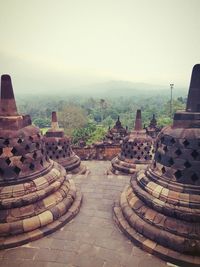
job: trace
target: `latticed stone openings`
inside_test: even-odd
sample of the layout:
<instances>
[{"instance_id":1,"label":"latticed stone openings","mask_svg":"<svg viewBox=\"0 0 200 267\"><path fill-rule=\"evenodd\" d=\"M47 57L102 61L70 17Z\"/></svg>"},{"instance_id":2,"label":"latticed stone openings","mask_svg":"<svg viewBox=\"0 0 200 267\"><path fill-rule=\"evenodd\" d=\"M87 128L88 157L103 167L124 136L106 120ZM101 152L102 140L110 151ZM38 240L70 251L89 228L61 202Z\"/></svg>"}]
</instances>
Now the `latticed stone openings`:
<instances>
[{"instance_id":1,"label":"latticed stone openings","mask_svg":"<svg viewBox=\"0 0 200 267\"><path fill-rule=\"evenodd\" d=\"M111 145L109 144L116 145L120 145L122 142L124 137L128 135L128 130L127 126L125 129L122 125L120 119L120 117L119 116L113 128L109 128L107 133L103 141L103 144L106 145Z\"/></svg>"},{"instance_id":2,"label":"latticed stone openings","mask_svg":"<svg viewBox=\"0 0 200 267\"><path fill-rule=\"evenodd\" d=\"M123 141L121 148L121 152L111 161L111 169L107 172L109 173L120 174L131 174L135 173L137 169L141 167L143 168L145 164L149 164L151 162L153 155L154 151L153 146L153 139L148 135L147 134L146 130L142 128L141 114L141 110L138 110L136 115L135 126L134 130L131 131L129 135L124 138Z\"/></svg>"},{"instance_id":3,"label":"latticed stone openings","mask_svg":"<svg viewBox=\"0 0 200 267\"><path fill-rule=\"evenodd\" d=\"M168 177L173 180L177 182L182 183L194 184L199 185L200 173L199 174L200 148L199 146L200 140L199 138L195 139L187 138L180 138L172 137L166 134L161 134L157 142L156 147L157 149L155 155L155 159L158 164L154 167L154 171L159 174L162 172ZM196 129L190 129L190 133L191 135L195 134Z\"/></svg>"},{"instance_id":4,"label":"latticed stone openings","mask_svg":"<svg viewBox=\"0 0 200 267\"><path fill-rule=\"evenodd\" d=\"M153 138L156 138L159 133L161 130L161 129L159 126L158 128L157 121L154 113L152 117L152 118L148 126L149 127L145 127L146 130L148 135L149 135Z\"/></svg>"},{"instance_id":5,"label":"latticed stone openings","mask_svg":"<svg viewBox=\"0 0 200 267\"><path fill-rule=\"evenodd\" d=\"M0 133L0 249L10 248L15 246L22 245L33 240L40 238L56 230L72 219L78 213L81 203L82 197L81 193L76 190L74 183L63 167L49 158L46 152L44 141L39 129L33 126L29 116L22 116L18 114L11 82L10 76L4 74L1 78Z\"/></svg>"},{"instance_id":6,"label":"latticed stone openings","mask_svg":"<svg viewBox=\"0 0 200 267\"><path fill-rule=\"evenodd\" d=\"M80 159L73 151L71 145L70 139L69 137L64 135L64 130L60 128L59 128L56 111L52 112L52 123L51 127L46 133L44 139L45 144L46 152L50 159L54 160L60 164L65 167L66 171L75 174L84 174L87 172L87 168L82 164Z\"/></svg>"},{"instance_id":7,"label":"latticed stone openings","mask_svg":"<svg viewBox=\"0 0 200 267\"><path fill-rule=\"evenodd\" d=\"M122 144L121 158L123 157L125 158L134 159L134 158L138 160L138 161L143 160L151 160L152 158L153 151L152 146L152 142L145 142L146 140L135 139L134 142L129 141L131 140L124 141L123 146Z\"/></svg>"},{"instance_id":8,"label":"latticed stone openings","mask_svg":"<svg viewBox=\"0 0 200 267\"><path fill-rule=\"evenodd\" d=\"M23 138L5 138L7 139L1 138L0 141L1 148L0 151L0 163L2 175L0 181L7 180L9 176L10 178L15 180L18 177L26 176L29 171L31 172L35 169L42 170L45 164L47 164L48 159L45 153L44 144L42 141L40 134L36 134L32 137L28 136ZM34 165L33 163L34 160Z\"/></svg>"},{"instance_id":9,"label":"latticed stone openings","mask_svg":"<svg viewBox=\"0 0 200 267\"><path fill-rule=\"evenodd\" d=\"M134 242L142 248L153 254L176 264L183 266L200 266L200 119L199 107L200 95L200 78L200 65L195 65L193 69L188 96L186 111L178 111L174 116L173 125L164 128L157 137L155 144L155 154L151 163L147 168L136 173L131 178L130 185L126 187L121 196L119 202L116 202L113 209L116 222L122 231ZM125 146L127 149L131 149Z\"/></svg>"},{"instance_id":10,"label":"latticed stone openings","mask_svg":"<svg viewBox=\"0 0 200 267\"><path fill-rule=\"evenodd\" d=\"M51 159L57 159L57 160L62 157L65 158L65 157L69 157L73 155L73 153L72 149L70 145L70 141L68 140L66 143L66 138L63 138L63 141L62 139L57 142L55 139L52 139L52 144L49 139L48 142L45 143L47 152L47 154L50 158Z\"/></svg>"}]
</instances>

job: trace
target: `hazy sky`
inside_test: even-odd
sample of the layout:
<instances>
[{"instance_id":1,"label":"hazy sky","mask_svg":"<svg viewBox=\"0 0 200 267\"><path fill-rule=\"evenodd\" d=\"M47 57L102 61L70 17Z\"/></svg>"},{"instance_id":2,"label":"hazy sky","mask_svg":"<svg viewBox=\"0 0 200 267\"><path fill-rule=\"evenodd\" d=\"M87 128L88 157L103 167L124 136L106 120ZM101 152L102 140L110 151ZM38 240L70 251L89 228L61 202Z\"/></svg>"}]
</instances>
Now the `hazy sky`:
<instances>
[{"instance_id":1,"label":"hazy sky","mask_svg":"<svg viewBox=\"0 0 200 267\"><path fill-rule=\"evenodd\" d=\"M200 0L0 0L0 67L1 73L10 73L13 77L15 84L23 89L36 88L53 90L66 85L80 85L84 83L89 83L112 80L121 80L167 85L172 81L178 86L188 86L192 67L196 63L200 63Z\"/></svg>"}]
</instances>

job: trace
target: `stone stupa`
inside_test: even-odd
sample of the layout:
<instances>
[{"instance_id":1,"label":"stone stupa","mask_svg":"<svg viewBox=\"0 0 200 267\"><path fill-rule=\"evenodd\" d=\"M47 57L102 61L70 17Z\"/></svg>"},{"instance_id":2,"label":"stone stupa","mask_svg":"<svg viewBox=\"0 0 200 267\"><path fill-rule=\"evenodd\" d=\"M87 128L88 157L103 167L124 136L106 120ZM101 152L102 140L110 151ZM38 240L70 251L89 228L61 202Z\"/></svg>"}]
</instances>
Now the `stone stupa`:
<instances>
[{"instance_id":1,"label":"stone stupa","mask_svg":"<svg viewBox=\"0 0 200 267\"><path fill-rule=\"evenodd\" d=\"M44 138L47 154L50 158L51 159L57 162L63 166L66 170L68 173L77 174L84 174L87 170L85 166L82 164L80 159L72 150L70 138L64 134L64 130L61 128L59 128L56 111L52 111L52 120L51 127L46 133Z\"/></svg>"},{"instance_id":2,"label":"stone stupa","mask_svg":"<svg viewBox=\"0 0 200 267\"><path fill-rule=\"evenodd\" d=\"M174 118L173 125L163 128L156 141L155 154L152 164L146 169L132 176L130 184L124 191L121 196L119 203L115 202L114 213L116 221L123 232L134 242L143 249L167 261L183 266L200 266L200 64L194 66L192 73L186 109L185 111L179 111L175 113Z\"/></svg>"},{"instance_id":3,"label":"stone stupa","mask_svg":"<svg viewBox=\"0 0 200 267\"><path fill-rule=\"evenodd\" d=\"M45 145L41 134L39 128L33 126L29 115L22 115L18 114L16 105L10 75L1 75L0 121L0 249L10 248L16 246L35 240L51 233L61 227L75 216L79 210L81 204L82 196L76 189L73 181L67 178L65 169L57 163L49 159L45 151Z\"/></svg>"},{"instance_id":4,"label":"stone stupa","mask_svg":"<svg viewBox=\"0 0 200 267\"><path fill-rule=\"evenodd\" d=\"M121 143L124 137L128 135L128 133L127 129L124 128L121 123L119 115L118 118L114 126L112 127L114 128L109 129L105 137L104 143L108 142L108 143L112 144L117 145Z\"/></svg>"},{"instance_id":5,"label":"stone stupa","mask_svg":"<svg viewBox=\"0 0 200 267\"><path fill-rule=\"evenodd\" d=\"M142 128L141 110L137 110L134 130L132 130L130 134L123 139L123 142L121 147L121 151L118 156L114 158L111 162L111 167L110 171L115 174L132 174L136 172L137 168L139 168L151 162L153 155L153 141L151 137L146 134L146 130ZM138 167L139 164L140 167Z\"/></svg>"},{"instance_id":6,"label":"stone stupa","mask_svg":"<svg viewBox=\"0 0 200 267\"><path fill-rule=\"evenodd\" d=\"M158 134L161 130L161 129L159 126L158 128L157 121L154 113L152 117L152 118L148 126L149 127L146 127L147 134L149 135L154 139L156 138Z\"/></svg>"}]
</instances>

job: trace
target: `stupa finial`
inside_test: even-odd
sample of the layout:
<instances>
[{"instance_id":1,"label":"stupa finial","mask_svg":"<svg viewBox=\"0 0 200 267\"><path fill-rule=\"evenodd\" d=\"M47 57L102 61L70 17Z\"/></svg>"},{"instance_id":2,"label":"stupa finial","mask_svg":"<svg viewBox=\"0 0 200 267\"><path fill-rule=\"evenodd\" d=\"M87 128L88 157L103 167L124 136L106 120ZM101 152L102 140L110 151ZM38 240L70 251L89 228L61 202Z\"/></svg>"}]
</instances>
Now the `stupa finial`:
<instances>
[{"instance_id":1,"label":"stupa finial","mask_svg":"<svg viewBox=\"0 0 200 267\"><path fill-rule=\"evenodd\" d=\"M188 96L186 110L188 112L200 112L200 64L195 64L192 71L191 79Z\"/></svg>"},{"instance_id":2,"label":"stupa finial","mask_svg":"<svg viewBox=\"0 0 200 267\"><path fill-rule=\"evenodd\" d=\"M141 115L141 111L142 110L138 109L136 114L135 125L134 130L138 131L142 130L142 124Z\"/></svg>"},{"instance_id":3,"label":"stupa finial","mask_svg":"<svg viewBox=\"0 0 200 267\"><path fill-rule=\"evenodd\" d=\"M0 108L0 116L16 116L18 115L17 108L14 95L11 79L11 78L9 75L5 74L1 76L1 89Z\"/></svg>"},{"instance_id":4,"label":"stupa finial","mask_svg":"<svg viewBox=\"0 0 200 267\"><path fill-rule=\"evenodd\" d=\"M57 117L57 115L56 111L53 111L52 114L51 128L55 130L59 128Z\"/></svg>"}]
</instances>

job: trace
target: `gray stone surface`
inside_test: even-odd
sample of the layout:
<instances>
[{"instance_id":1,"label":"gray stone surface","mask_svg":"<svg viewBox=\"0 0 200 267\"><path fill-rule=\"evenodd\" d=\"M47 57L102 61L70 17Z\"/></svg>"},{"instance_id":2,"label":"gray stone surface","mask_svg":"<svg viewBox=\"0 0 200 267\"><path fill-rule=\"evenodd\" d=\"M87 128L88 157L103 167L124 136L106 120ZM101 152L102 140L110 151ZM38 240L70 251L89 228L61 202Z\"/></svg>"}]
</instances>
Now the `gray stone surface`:
<instances>
[{"instance_id":1,"label":"gray stone surface","mask_svg":"<svg viewBox=\"0 0 200 267\"><path fill-rule=\"evenodd\" d=\"M129 184L130 177L126 176L114 176L105 174L110 165L109 161L90 161L85 163L90 170L89 176L78 175L74 178L77 188L80 188L84 196L82 206L79 214L69 223L64 227L49 236L20 247L8 250L0 251L0 267L37 267L126 267L167 266L167 263L143 251L135 246L122 234L114 223L112 217L112 207L114 200L119 199L120 193L123 189L125 185Z\"/></svg>"}]
</instances>

